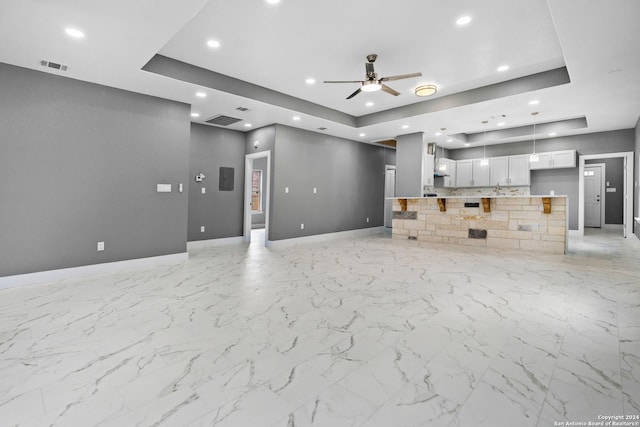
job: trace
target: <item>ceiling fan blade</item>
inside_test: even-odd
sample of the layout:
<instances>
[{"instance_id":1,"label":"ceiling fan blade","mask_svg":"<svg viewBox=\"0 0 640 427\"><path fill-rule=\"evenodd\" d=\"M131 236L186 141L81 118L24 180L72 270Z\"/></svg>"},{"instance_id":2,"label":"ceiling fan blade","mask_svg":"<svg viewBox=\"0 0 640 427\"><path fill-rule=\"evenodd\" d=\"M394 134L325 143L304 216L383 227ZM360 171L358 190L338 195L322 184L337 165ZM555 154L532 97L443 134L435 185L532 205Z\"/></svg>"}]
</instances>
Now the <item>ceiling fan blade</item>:
<instances>
[{"instance_id":1,"label":"ceiling fan blade","mask_svg":"<svg viewBox=\"0 0 640 427\"><path fill-rule=\"evenodd\" d=\"M346 98L346 99L350 99L354 97L360 93L361 92L361 88L358 88L358 89Z\"/></svg>"},{"instance_id":2,"label":"ceiling fan blade","mask_svg":"<svg viewBox=\"0 0 640 427\"><path fill-rule=\"evenodd\" d=\"M324 83L362 83L362 81L324 81Z\"/></svg>"},{"instance_id":3,"label":"ceiling fan blade","mask_svg":"<svg viewBox=\"0 0 640 427\"><path fill-rule=\"evenodd\" d=\"M423 73L420 72L416 73L407 74L392 76L387 77L383 77L379 80L381 81L392 81L417 77L421 77Z\"/></svg>"},{"instance_id":4,"label":"ceiling fan blade","mask_svg":"<svg viewBox=\"0 0 640 427\"><path fill-rule=\"evenodd\" d=\"M400 93L389 87L383 84L381 90L389 94L396 96L400 95Z\"/></svg>"}]
</instances>

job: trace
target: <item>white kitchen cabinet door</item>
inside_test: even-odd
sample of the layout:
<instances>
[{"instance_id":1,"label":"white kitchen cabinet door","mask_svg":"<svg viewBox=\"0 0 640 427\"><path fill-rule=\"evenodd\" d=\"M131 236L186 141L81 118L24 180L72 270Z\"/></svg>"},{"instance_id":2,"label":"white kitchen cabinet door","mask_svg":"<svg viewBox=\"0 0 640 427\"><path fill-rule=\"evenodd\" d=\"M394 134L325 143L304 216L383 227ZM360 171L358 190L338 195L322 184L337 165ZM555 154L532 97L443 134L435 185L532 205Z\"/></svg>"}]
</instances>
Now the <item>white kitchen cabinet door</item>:
<instances>
[{"instance_id":1,"label":"white kitchen cabinet door","mask_svg":"<svg viewBox=\"0 0 640 427\"><path fill-rule=\"evenodd\" d=\"M456 181L457 187L469 187L473 186L473 160L460 160L456 162Z\"/></svg>"},{"instance_id":2,"label":"white kitchen cabinet door","mask_svg":"<svg viewBox=\"0 0 640 427\"><path fill-rule=\"evenodd\" d=\"M538 161L534 162L529 161L529 166L530 170L547 169L551 168L552 162L552 155L551 151L546 153L536 153L538 156Z\"/></svg>"},{"instance_id":3,"label":"white kitchen cabinet door","mask_svg":"<svg viewBox=\"0 0 640 427\"><path fill-rule=\"evenodd\" d=\"M448 159L444 159L447 166L447 170L443 172L445 173L443 186L446 188L456 188L456 176L457 168L456 161Z\"/></svg>"},{"instance_id":4,"label":"white kitchen cabinet door","mask_svg":"<svg viewBox=\"0 0 640 427\"><path fill-rule=\"evenodd\" d=\"M508 185L517 186L529 186L530 184L529 155L520 155L516 156L509 156L508 159L509 176L508 181ZM493 171L493 165L492 167L492 173Z\"/></svg>"},{"instance_id":5,"label":"white kitchen cabinet door","mask_svg":"<svg viewBox=\"0 0 640 427\"><path fill-rule=\"evenodd\" d=\"M423 160L423 186L434 186L434 155L425 154Z\"/></svg>"},{"instance_id":6,"label":"white kitchen cabinet door","mask_svg":"<svg viewBox=\"0 0 640 427\"><path fill-rule=\"evenodd\" d=\"M567 150L563 151L552 152L552 168L570 168L576 166L576 150Z\"/></svg>"},{"instance_id":7,"label":"white kitchen cabinet door","mask_svg":"<svg viewBox=\"0 0 640 427\"><path fill-rule=\"evenodd\" d=\"M510 157L494 157L490 159L490 186L499 185L509 185L509 171Z\"/></svg>"},{"instance_id":8,"label":"white kitchen cabinet door","mask_svg":"<svg viewBox=\"0 0 640 427\"><path fill-rule=\"evenodd\" d=\"M490 162L486 165L482 165L482 159L474 159L473 162L472 174L473 178L472 180L473 182L472 186L477 187L486 187L491 186L490 179Z\"/></svg>"}]
</instances>

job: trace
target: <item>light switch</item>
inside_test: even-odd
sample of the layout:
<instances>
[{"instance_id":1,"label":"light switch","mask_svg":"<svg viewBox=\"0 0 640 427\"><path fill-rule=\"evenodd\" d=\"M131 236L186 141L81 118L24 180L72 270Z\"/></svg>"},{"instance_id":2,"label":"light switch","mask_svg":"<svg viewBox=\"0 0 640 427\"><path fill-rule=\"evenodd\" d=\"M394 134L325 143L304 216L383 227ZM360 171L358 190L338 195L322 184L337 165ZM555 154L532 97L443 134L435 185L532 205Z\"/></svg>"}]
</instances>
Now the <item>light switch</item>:
<instances>
[{"instance_id":1,"label":"light switch","mask_svg":"<svg viewBox=\"0 0 640 427\"><path fill-rule=\"evenodd\" d=\"M201 193L204 194L206 193L206 189L204 186L201 190Z\"/></svg>"},{"instance_id":2,"label":"light switch","mask_svg":"<svg viewBox=\"0 0 640 427\"><path fill-rule=\"evenodd\" d=\"M169 193L172 191L171 186L171 184L157 184L157 192L162 193Z\"/></svg>"},{"instance_id":3,"label":"light switch","mask_svg":"<svg viewBox=\"0 0 640 427\"><path fill-rule=\"evenodd\" d=\"M313 189L313 193L316 194L317 194L317 189L315 186Z\"/></svg>"},{"instance_id":4,"label":"light switch","mask_svg":"<svg viewBox=\"0 0 640 427\"><path fill-rule=\"evenodd\" d=\"M285 187L285 193L289 193L289 187Z\"/></svg>"}]
</instances>

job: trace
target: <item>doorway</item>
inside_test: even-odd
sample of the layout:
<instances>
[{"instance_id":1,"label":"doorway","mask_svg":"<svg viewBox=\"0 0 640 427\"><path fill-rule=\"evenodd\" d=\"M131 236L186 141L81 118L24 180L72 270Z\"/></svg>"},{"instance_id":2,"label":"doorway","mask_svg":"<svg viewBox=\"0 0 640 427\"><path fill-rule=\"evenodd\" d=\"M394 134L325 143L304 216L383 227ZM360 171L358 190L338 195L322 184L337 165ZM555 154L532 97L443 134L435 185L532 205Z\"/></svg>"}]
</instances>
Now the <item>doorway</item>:
<instances>
[{"instance_id":1,"label":"doorway","mask_svg":"<svg viewBox=\"0 0 640 427\"><path fill-rule=\"evenodd\" d=\"M621 152L617 153L613 153L586 155L581 155L579 158L578 220L578 226L577 235L584 236L585 220L585 169L593 164L586 164L586 160L597 160L604 159L623 158L623 179L621 192L623 196L622 221L622 231L625 238L633 234L633 184L634 156L634 152ZM601 213L601 225L604 220ZM601 195L606 194L601 190ZM601 203L605 200L601 197Z\"/></svg>"},{"instance_id":2,"label":"doorway","mask_svg":"<svg viewBox=\"0 0 640 427\"><path fill-rule=\"evenodd\" d=\"M271 151L265 151L262 152L245 155L244 221L243 236L245 243L251 243L253 238L255 244L267 246L269 237L269 219L271 168Z\"/></svg>"},{"instance_id":3,"label":"doorway","mask_svg":"<svg viewBox=\"0 0 640 427\"><path fill-rule=\"evenodd\" d=\"M396 167L392 165L385 165L385 190L384 195L385 199L384 204L384 223L385 227L390 228L392 227L393 210L393 202L390 198L395 197L395 181Z\"/></svg>"},{"instance_id":4,"label":"doorway","mask_svg":"<svg viewBox=\"0 0 640 427\"><path fill-rule=\"evenodd\" d=\"M605 205L604 178L606 175L606 164L602 163L585 165L584 174L584 227L601 228L605 218L605 214L604 209Z\"/></svg>"}]
</instances>

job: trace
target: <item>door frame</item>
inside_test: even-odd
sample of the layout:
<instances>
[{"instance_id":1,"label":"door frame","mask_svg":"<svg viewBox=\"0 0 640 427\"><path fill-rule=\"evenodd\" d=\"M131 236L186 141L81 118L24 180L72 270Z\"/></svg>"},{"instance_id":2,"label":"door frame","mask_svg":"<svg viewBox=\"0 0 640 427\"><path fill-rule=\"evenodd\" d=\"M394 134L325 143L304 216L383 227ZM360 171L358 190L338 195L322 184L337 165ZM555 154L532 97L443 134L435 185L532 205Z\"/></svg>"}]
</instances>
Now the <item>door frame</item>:
<instances>
[{"instance_id":1,"label":"door frame","mask_svg":"<svg viewBox=\"0 0 640 427\"><path fill-rule=\"evenodd\" d=\"M606 178L606 163L585 163L585 169L591 167L600 167L600 194L601 192L600 201L600 228L602 229L606 223L606 192L605 194L606 188L605 184Z\"/></svg>"},{"instance_id":2,"label":"door frame","mask_svg":"<svg viewBox=\"0 0 640 427\"><path fill-rule=\"evenodd\" d=\"M577 235L584 235L584 169L586 160L595 159L620 158L624 159L624 178L623 217L623 226L624 238L633 235L633 204L633 190L634 156L634 152L618 152L616 153L608 153L584 155L579 155L579 170L578 211L578 226Z\"/></svg>"},{"instance_id":3,"label":"door frame","mask_svg":"<svg viewBox=\"0 0 640 427\"><path fill-rule=\"evenodd\" d=\"M265 203L264 207L265 217L265 246L268 246L269 236L270 198L271 168L271 150L259 152L245 155L244 207L244 215L243 238L244 242L251 243L251 229L252 221L251 196L253 163L254 159L267 158L267 169Z\"/></svg>"},{"instance_id":4,"label":"door frame","mask_svg":"<svg viewBox=\"0 0 640 427\"><path fill-rule=\"evenodd\" d=\"M387 175L388 171L393 170L394 172L394 185L395 183L395 175L396 167L395 165L385 164L384 185L383 216L383 226L386 227L387 219L387 197L386 193L387 181ZM393 197L395 197L395 184L394 187L394 193ZM393 218L393 211L391 214Z\"/></svg>"}]
</instances>

